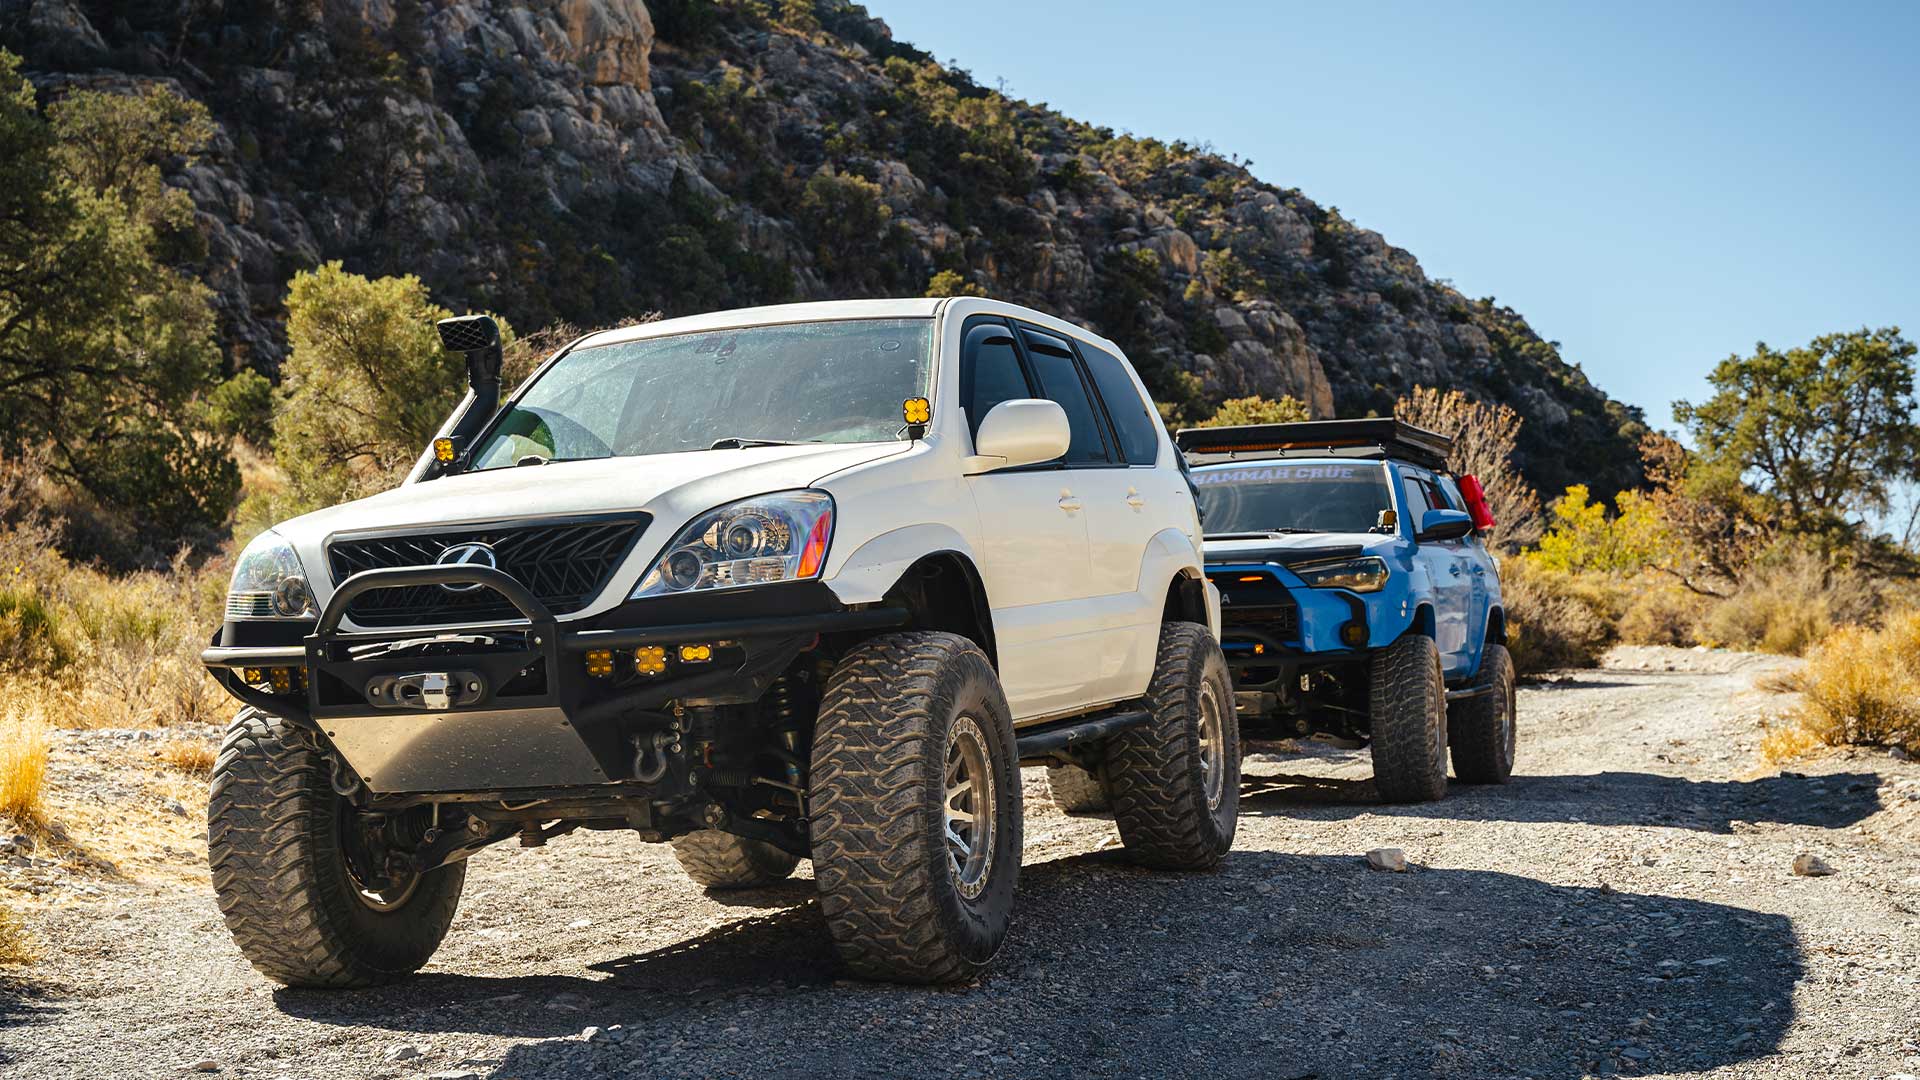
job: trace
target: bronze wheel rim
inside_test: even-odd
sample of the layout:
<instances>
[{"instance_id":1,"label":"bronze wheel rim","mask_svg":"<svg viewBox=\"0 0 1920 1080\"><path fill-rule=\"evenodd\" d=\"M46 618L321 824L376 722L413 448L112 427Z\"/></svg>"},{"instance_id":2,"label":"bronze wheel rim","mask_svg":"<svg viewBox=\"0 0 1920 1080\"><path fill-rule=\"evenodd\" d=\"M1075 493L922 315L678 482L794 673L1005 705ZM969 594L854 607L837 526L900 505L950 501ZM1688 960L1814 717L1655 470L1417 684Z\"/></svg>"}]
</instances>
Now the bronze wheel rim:
<instances>
[{"instance_id":1,"label":"bronze wheel rim","mask_svg":"<svg viewBox=\"0 0 1920 1080\"><path fill-rule=\"evenodd\" d=\"M944 763L943 829L950 874L956 890L967 900L976 899L984 890L992 869L997 831L997 803L994 777L986 738L978 722L964 714L955 721L948 735Z\"/></svg>"}]
</instances>

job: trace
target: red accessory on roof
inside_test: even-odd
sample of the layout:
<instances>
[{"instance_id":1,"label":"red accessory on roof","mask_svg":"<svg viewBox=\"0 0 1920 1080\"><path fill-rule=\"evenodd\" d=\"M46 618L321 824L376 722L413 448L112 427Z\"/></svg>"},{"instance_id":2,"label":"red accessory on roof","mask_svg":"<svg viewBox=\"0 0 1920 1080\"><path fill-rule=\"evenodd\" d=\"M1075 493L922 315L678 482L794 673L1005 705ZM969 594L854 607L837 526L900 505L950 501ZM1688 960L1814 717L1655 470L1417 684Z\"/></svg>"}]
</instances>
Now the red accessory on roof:
<instances>
[{"instance_id":1,"label":"red accessory on roof","mask_svg":"<svg viewBox=\"0 0 1920 1080\"><path fill-rule=\"evenodd\" d=\"M1458 485L1466 504L1467 510L1477 531L1484 531L1494 526L1496 522L1487 503L1483 487L1475 476L1468 474L1458 477Z\"/></svg>"}]
</instances>

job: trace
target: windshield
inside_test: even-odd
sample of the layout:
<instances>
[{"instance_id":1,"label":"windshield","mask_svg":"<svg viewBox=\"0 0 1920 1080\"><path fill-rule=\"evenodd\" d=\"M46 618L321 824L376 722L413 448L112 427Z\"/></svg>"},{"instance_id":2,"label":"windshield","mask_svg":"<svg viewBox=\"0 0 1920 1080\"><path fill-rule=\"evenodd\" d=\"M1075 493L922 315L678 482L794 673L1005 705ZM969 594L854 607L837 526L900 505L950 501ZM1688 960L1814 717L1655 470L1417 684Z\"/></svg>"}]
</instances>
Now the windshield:
<instances>
[{"instance_id":1,"label":"windshield","mask_svg":"<svg viewBox=\"0 0 1920 1080\"><path fill-rule=\"evenodd\" d=\"M1338 532L1364 533L1375 529L1381 511L1392 507L1384 469L1378 464L1317 463L1311 464L1220 465L1195 468L1192 473L1208 536L1277 531Z\"/></svg>"},{"instance_id":2,"label":"windshield","mask_svg":"<svg viewBox=\"0 0 1920 1080\"><path fill-rule=\"evenodd\" d=\"M571 460L656 454L773 442L853 443L904 439L903 401L929 395L932 320L926 318L795 323L653 338L576 350L554 362L497 420L472 460L478 470L511 466L528 459Z\"/></svg>"}]
</instances>

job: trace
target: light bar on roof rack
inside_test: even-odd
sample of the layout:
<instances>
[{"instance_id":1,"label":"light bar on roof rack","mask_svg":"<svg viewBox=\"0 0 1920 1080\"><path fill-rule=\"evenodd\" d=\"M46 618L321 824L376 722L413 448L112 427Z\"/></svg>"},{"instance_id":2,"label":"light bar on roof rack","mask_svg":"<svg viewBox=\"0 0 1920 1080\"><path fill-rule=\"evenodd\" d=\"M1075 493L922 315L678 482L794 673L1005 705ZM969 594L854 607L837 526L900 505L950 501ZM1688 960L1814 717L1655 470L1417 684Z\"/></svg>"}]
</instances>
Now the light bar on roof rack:
<instances>
[{"instance_id":1,"label":"light bar on roof rack","mask_svg":"<svg viewBox=\"0 0 1920 1080\"><path fill-rule=\"evenodd\" d=\"M1445 470L1452 446L1452 439L1392 417L1181 429L1175 436L1176 445L1196 464L1203 459L1230 460L1248 454L1367 456L1393 457L1436 470Z\"/></svg>"}]
</instances>

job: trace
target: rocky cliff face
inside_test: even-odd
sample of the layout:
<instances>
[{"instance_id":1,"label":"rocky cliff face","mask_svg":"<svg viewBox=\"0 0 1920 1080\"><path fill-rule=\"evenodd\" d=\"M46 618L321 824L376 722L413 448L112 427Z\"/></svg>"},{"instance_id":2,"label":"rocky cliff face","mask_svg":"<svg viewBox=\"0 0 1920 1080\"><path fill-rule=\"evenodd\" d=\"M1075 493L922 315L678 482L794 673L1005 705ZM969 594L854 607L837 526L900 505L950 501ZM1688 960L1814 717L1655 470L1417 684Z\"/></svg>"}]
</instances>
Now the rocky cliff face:
<instances>
[{"instance_id":1,"label":"rocky cliff face","mask_svg":"<svg viewBox=\"0 0 1920 1080\"><path fill-rule=\"evenodd\" d=\"M156 79L208 104L221 128L216 144L175 179L193 195L210 245L203 276L216 289L233 362L272 371L282 353L281 306L290 273L332 258L364 273L418 273L447 304L498 309L523 328L558 320L597 326L656 309L674 313L781 300L975 289L1092 325L1124 345L1160 398L1193 415L1228 396L1293 394L1322 416L1384 411L1411 385L1456 387L1513 405L1527 417L1522 467L1546 491L1580 479L1605 492L1637 481L1638 412L1610 400L1511 311L1426 278L1413 256L1296 192L1261 183L1236 163L1204 150L1120 136L996 94L891 37L883 23L843 0L654 0L275 0L271 2L0 0L0 43L22 54L44 97L73 85L128 86Z\"/></svg>"}]
</instances>

